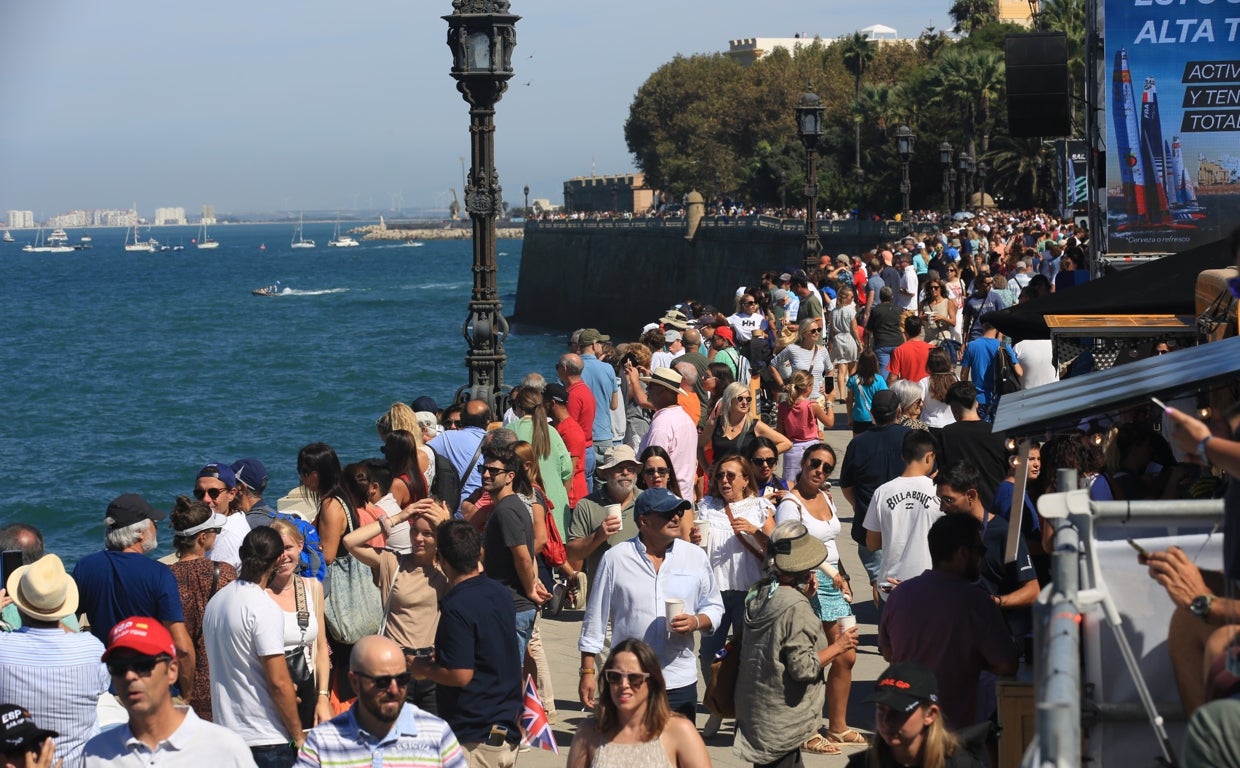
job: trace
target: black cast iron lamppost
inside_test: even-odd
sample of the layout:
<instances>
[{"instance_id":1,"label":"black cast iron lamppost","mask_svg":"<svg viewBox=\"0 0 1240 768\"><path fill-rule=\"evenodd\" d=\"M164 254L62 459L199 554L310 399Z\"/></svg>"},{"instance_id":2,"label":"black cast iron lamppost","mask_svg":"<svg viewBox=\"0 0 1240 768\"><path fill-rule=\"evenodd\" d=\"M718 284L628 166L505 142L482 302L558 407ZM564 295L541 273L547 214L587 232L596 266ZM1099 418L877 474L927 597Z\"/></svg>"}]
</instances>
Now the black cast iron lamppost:
<instances>
[{"instance_id":1,"label":"black cast iron lamppost","mask_svg":"<svg viewBox=\"0 0 1240 768\"><path fill-rule=\"evenodd\" d=\"M457 391L455 400L478 399L490 403L493 413L502 413L505 399L503 388L503 370L506 360L503 343L509 329L497 291L496 268L496 218L502 208L502 193L494 163L494 105L500 100L513 73L511 60L515 43L515 24L521 17L510 14L508 0L452 0L453 12L443 18L448 24L447 42L454 56L450 73L470 109L471 166L464 192L466 209L473 223L473 285L468 316L462 327L467 344L466 363L470 378L468 386Z\"/></svg>"},{"instance_id":2,"label":"black cast iron lamppost","mask_svg":"<svg viewBox=\"0 0 1240 768\"><path fill-rule=\"evenodd\" d=\"M983 209L987 208L986 197L986 176L989 169L987 165L984 161L977 162L977 170L980 186L980 201L979 205Z\"/></svg>"},{"instance_id":3,"label":"black cast iron lamppost","mask_svg":"<svg viewBox=\"0 0 1240 768\"><path fill-rule=\"evenodd\" d=\"M523 217L527 219L529 218L529 193L530 189L528 185L523 186L524 202L524 206Z\"/></svg>"},{"instance_id":4,"label":"black cast iron lamppost","mask_svg":"<svg viewBox=\"0 0 1240 768\"><path fill-rule=\"evenodd\" d=\"M957 162L958 164L960 188L959 193L959 206L961 210L967 210L970 206L970 201L968 197L967 182L967 177L971 160L970 156L965 152L961 152L958 156Z\"/></svg>"},{"instance_id":5,"label":"black cast iron lamppost","mask_svg":"<svg viewBox=\"0 0 1240 768\"><path fill-rule=\"evenodd\" d=\"M952 170L953 148L949 142L945 141L940 146L940 160L943 170L943 185L944 203L947 215L951 215L952 206L952 182L954 171Z\"/></svg>"},{"instance_id":6,"label":"black cast iron lamppost","mask_svg":"<svg viewBox=\"0 0 1240 768\"><path fill-rule=\"evenodd\" d=\"M806 182L805 191L807 198L807 206L805 228L804 265L807 270L817 266L820 250L820 245L816 223L816 204L819 191L817 176L816 147L823 132L823 124L825 109L819 97L810 90L803 95L796 109L796 117L799 136L807 152Z\"/></svg>"},{"instance_id":7,"label":"black cast iron lamppost","mask_svg":"<svg viewBox=\"0 0 1240 768\"><path fill-rule=\"evenodd\" d=\"M910 217L910 196L911 186L909 176L909 163L913 150L915 137L909 126L901 125L896 129L897 151L901 159L902 169L902 179L900 187L902 198L902 209L906 222Z\"/></svg>"}]
</instances>

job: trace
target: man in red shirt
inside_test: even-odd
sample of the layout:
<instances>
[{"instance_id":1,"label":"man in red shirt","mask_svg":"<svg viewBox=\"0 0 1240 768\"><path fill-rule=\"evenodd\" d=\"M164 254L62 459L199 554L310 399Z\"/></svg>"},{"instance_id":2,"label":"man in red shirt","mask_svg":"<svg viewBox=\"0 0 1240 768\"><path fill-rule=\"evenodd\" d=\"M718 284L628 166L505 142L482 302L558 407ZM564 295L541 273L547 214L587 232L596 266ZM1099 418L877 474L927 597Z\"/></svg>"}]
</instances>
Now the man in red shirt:
<instances>
[{"instance_id":1,"label":"man in red shirt","mask_svg":"<svg viewBox=\"0 0 1240 768\"><path fill-rule=\"evenodd\" d=\"M904 319L905 341L893 350L889 365L888 382L894 382L898 377L916 382L920 381L928 376L927 363L930 346L922 336L923 326L921 316L910 315Z\"/></svg>"},{"instance_id":2,"label":"man in red shirt","mask_svg":"<svg viewBox=\"0 0 1240 768\"><path fill-rule=\"evenodd\" d=\"M568 353L561 356L556 366L556 373L567 392L567 409L570 416L581 428L585 438L587 453L593 450L593 427L596 411L596 402L588 385L583 381L584 361L578 354Z\"/></svg>"},{"instance_id":3,"label":"man in red shirt","mask_svg":"<svg viewBox=\"0 0 1240 768\"><path fill-rule=\"evenodd\" d=\"M571 483L567 489L569 509L575 508L579 500L589 494L585 473L585 463L586 447L590 442L580 425L570 414L568 404L570 400L569 391L561 384L552 382L547 384L543 392L545 407L553 425L563 440L573 462L573 475ZM593 401L587 389L586 396L593 407Z\"/></svg>"}]
</instances>

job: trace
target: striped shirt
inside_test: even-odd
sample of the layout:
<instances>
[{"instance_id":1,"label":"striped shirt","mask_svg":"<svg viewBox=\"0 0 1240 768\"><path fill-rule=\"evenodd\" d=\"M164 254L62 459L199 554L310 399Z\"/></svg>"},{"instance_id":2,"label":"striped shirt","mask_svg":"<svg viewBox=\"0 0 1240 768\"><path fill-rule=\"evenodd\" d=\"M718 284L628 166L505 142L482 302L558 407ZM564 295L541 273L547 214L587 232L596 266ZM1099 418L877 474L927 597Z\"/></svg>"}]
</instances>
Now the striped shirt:
<instances>
[{"instance_id":1,"label":"striped shirt","mask_svg":"<svg viewBox=\"0 0 1240 768\"><path fill-rule=\"evenodd\" d=\"M405 702L390 732L378 739L361 729L354 715L356 703L349 710L309 731L298 755L297 768L317 768L324 765L333 768L356 768L385 766L391 768L423 768L443 766L447 768L467 768L468 763L455 735L446 721Z\"/></svg>"},{"instance_id":2,"label":"striped shirt","mask_svg":"<svg viewBox=\"0 0 1240 768\"><path fill-rule=\"evenodd\" d=\"M108 690L111 680L101 660L104 645L90 633L69 633L60 628L33 628L28 626L13 632L0 632L0 701L15 703L29 709L38 726L61 734L55 740L55 758L68 766L77 766L85 742L98 732L97 703L101 695Z\"/></svg>"}]
</instances>

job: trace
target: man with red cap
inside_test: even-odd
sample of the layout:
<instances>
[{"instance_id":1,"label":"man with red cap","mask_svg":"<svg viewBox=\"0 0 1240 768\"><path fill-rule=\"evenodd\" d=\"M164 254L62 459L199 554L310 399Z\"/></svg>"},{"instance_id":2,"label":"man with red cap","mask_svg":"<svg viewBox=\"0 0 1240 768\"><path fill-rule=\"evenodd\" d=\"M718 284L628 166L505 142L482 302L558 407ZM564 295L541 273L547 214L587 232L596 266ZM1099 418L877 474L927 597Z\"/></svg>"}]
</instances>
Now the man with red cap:
<instances>
[{"instance_id":1,"label":"man with red cap","mask_svg":"<svg viewBox=\"0 0 1240 768\"><path fill-rule=\"evenodd\" d=\"M733 329L729 326L722 325L716 327L711 340L711 361L723 363L731 370L736 380L747 384L749 380L748 361L735 347L735 338Z\"/></svg>"},{"instance_id":2,"label":"man with red cap","mask_svg":"<svg viewBox=\"0 0 1240 768\"><path fill-rule=\"evenodd\" d=\"M160 766L164 768L211 765L215 768L255 766L250 750L239 736L224 727L199 719L190 707L175 705L171 688L178 678L178 662L172 637L162 623L151 617L129 617L113 626L102 661L106 664L119 700L130 716L127 724L101 733L86 743L83 768Z\"/></svg>"}]
</instances>

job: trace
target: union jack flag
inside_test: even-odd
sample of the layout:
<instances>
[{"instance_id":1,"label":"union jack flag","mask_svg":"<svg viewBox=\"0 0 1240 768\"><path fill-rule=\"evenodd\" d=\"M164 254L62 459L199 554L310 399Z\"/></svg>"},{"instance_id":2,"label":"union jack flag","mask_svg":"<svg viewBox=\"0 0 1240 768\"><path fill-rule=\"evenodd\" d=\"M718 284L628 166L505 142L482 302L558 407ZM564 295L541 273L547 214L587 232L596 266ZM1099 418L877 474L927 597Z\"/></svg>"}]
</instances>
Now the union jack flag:
<instances>
[{"instance_id":1,"label":"union jack flag","mask_svg":"<svg viewBox=\"0 0 1240 768\"><path fill-rule=\"evenodd\" d=\"M558 754L558 748L553 731L531 675L527 675L524 693L524 704L521 718L521 724L525 732L524 740L526 744Z\"/></svg>"}]
</instances>

